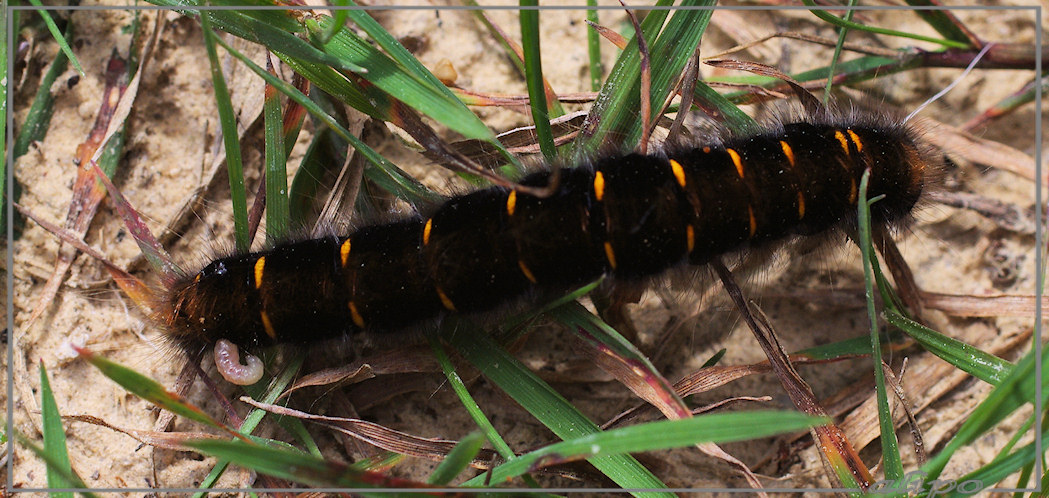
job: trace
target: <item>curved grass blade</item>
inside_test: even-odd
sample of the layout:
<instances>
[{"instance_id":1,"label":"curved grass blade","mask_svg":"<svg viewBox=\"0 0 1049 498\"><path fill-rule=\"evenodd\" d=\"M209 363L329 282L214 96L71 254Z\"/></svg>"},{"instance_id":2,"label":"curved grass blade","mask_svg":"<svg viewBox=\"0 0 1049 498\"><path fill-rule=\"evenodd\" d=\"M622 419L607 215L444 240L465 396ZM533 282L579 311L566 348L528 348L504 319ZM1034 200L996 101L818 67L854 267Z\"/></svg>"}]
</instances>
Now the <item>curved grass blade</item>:
<instances>
[{"instance_id":1,"label":"curved grass blade","mask_svg":"<svg viewBox=\"0 0 1049 498\"><path fill-rule=\"evenodd\" d=\"M939 333L894 311L887 310L883 314L888 322L898 328L917 341L927 350L951 364L981 380L993 385L999 385L1016 366L1010 362L965 343Z\"/></svg>"},{"instance_id":2,"label":"curved grass blade","mask_svg":"<svg viewBox=\"0 0 1049 498\"><path fill-rule=\"evenodd\" d=\"M911 39L933 43L950 48L970 48L969 44L952 40L940 39L899 31L883 28L869 26L845 20L832 15L824 7L817 5L814 0L802 0L803 4L810 7L815 7L809 11L817 17L829 23L839 27L853 29L891 36Z\"/></svg>"},{"instance_id":3,"label":"curved grass blade","mask_svg":"<svg viewBox=\"0 0 1049 498\"><path fill-rule=\"evenodd\" d=\"M23 435L17 432L10 434L20 445L28 449L45 462L48 467L60 468L59 462L55 461L52 455L42 448L35 444ZM71 472L63 476L63 477L72 483L72 488L84 490L90 489L76 473ZM97 495L88 491L78 491L81 495L87 498L97 498Z\"/></svg>"},{"instance_id":4,"label":"curved grass blade","mask_svg":"<svg viewBox=\"0 0 1049 498\"><path fill-rule=\"evenodd\" d=\"M903 477L903 466L895 431L894 417L889 405L881 348L881 342L874 297L874 282L872 262L874 254L871 231L870 208L873 203L879 201L880 197L868 201L867 192L871 172L868 168L862 175L859 190L859 197L857 204L859 231L859 244L862 256L867 312L870 325L870 343L874 369L882 451L883 468L886 479L897 481Z\"/></svg>"}]
</instances>

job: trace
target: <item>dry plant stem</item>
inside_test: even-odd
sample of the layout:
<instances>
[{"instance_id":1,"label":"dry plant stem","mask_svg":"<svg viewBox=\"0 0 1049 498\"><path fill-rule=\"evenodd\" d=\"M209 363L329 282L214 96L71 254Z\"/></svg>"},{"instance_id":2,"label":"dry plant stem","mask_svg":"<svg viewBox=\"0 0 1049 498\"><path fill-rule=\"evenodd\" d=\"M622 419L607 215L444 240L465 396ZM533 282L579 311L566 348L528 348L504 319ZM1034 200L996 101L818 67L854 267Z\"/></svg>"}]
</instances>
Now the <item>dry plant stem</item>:
<instances>
[{"instance_id":1,"label":"dry plant stem","mask_svg":"<svg viewBox=\"0 0 1049 498\"><path fill-rule=\"evenodd\" d=\"M709 263L718 275L724 287L753 333L771 363L773 369L795 406L804 413L817 416L826 416L826 412L819 404L812 390L796 371L779 344L766 317L758 310L758 319L753 315L731 273L718 257ZM813 438L823 446L831 445L833 449L826 448L826 452L834 452L843 460L855 480L864 490L873 483L873 477L842 431L833 425L812 428ZM828 478L835 479L837 476L826 458L826 453L821 451Z\"/></svg>"},{"instance_id":2,"label":"dry plant stem","mask_svg":"<svg viewBox=\"0 0 1049 498\"><path fill-rule=\"evenodd\" d=\"M927 460L927 456L925 452L924 438L913 411L908 401L902 385L902 381L907 365L907 358L903 358L899 376L895 375L889 366L883 362L882 367L885 374L886 381L893 390L903 409L908 421L908 425L912 436L914 449L916 454L919 466L923 466Z\"/></svg>"},{"instance_id":3,"label":"dry plant stem","mask_svg":"<svg viewBox=\"0 0 1049 498\"><path fill-rule=\"evenodd\" d=\"M691 108L694 93L697 82L699 78L700 54L700 47L697 46L694 55L689 61L686 67L682 78L679 84L679 88L681 97L679 111L673 123L669 129L667 139L667 143L673 146L679 145L687 111ZM673 99L673 93L669 98Z\"/></svg>"},{"instance_id":4,"label":"dry plant stem","mask_svg":"<svg viewBox=\"0 0 1049 498\"><path fill-rule=\"evenodd\" d=\"M950 206L973 211L993 221L1001 227L1011 231L1026 234L1034 234L1037 221L1027 213L1023 212L1017 205L978 195L965 192L946 192L930 191L927 196L931 201Z\"/></svg>"}]
</instances>

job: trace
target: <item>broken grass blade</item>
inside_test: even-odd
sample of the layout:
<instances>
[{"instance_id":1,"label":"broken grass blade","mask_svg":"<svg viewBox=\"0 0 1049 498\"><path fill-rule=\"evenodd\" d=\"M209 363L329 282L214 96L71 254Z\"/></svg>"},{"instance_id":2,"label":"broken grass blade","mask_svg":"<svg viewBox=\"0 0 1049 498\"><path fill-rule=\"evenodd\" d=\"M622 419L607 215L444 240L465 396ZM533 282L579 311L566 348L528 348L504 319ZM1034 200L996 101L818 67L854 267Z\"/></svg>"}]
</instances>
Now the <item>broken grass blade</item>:
<instances>
[{"instance_id":1,"label":"broken grass blade","mask_svg":"<svg viewBox=\"0 0 1049 498\"><path fill-rule=\"evenodd\" d=\"M102 182L112 199L113 203L143 254L152 267L165 282L171 282L184 276L184 272L178 267L142 221L137 212L127 201L97 165L92 162L91 166L94 170L96 177Z\"/></svg>"}]
</instances>

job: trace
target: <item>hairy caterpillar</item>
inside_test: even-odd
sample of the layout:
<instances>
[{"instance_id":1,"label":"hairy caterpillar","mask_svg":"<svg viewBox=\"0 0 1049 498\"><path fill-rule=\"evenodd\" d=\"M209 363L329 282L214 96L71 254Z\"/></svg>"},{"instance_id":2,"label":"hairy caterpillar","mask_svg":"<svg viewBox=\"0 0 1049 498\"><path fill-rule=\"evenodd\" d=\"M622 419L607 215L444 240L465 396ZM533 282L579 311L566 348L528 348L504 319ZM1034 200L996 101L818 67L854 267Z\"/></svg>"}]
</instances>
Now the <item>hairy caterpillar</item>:
<instances>
[{"instance_id":1,"label":"hairy caterpillar","mask_svg":"<svg viewBox=\"0 0 1049 498\"><path fill-rule=\"evenodd\" d=\"M158 375L154 372L150 372L160 378L166 375L170 375L170 369L174 367L173 362L166 361L162 355L159 361L155 361L157 358L156 354L145 345L137 342L131 343L139 347L127 347L129 341L137 341L131 334L122 333L121 326L124 322L119 320L123 320L123 314L117 312L117 317L113 319L102 328L96 325L94 329L87 329L92 333L91 340L92 346L103 351L115 351L114 356L122 356L121 360L130 362L135 366L151 368L163 372ZM157 179L153 186L163 177L172 175L171 171L178 167L191 168L197 164L192 156L188 159L176 159L154 149L150 149L144 146L140 145L135 148L130 156L131 162L141 159L149 163L149 167L140 167L136 164L132 166L133 176L125 182L130 187L129 190L136 188L145 189L138 186L145 181L141 179L148 174L139 174L144 170L148 171L149 179L155 175ZM83 371L79 370L83 365L74 363L71 365L67 365L64 372L66 378L77 379L77 386L67 391L79 393L72 398L78 401L88 399L106 399L110 398L107 392L102 395L97 395L97 391L104 391L106 387L111 387L110 383L103 380L92 382L83 382ZM119 240L120 236L119 229L114 227L114 223L111 223L96 231L92 230L93 243L103 245L107 250L113 250L116 244L111 242L111 240ZM192 97L188 97L181 93L190 85L180 86L174 86L181 81L175 80L170 88L160 87L159 91L153 86L153 91L143 92L143 96L148 96L175 95L180 100L184 99L191 102ZM442 413L439 421L442 431L428 432L428 429L413 425L410 429L414 432L422 434L445 434L444 428L450 427L453 424L447 420L447 414ZM84 328L80 324L89 320L94 320L98 313L97 308L87 308L91 312L83 313L84 307L82 305L73 312L79 315L77 323L79 328ZM193 234L186 237L186 243L182 243L178 249L182 251L180 255L185 259L193 259L193 256L186 256L199 237L199 234ZM52 349L47 343L40 343L42 344L32 349L32 355L39 353L50 361L49 351ZM178 143L178 147L187 151L193 151L204 148L197 145L197 142L184 140ZM183 479L160 475L160 483L166 484L173 483L182 483L195 482L188 478ZM667 362L665 358L661 365L671 365L671 369L680 367L684 368L684 362L678 362L679 358L675 358L673 362ZM939 231L931 235L935 238L942 238L945 242L941 245L953 247L950 237L943 237ZM74 298L76 293L69 293L63 298L66 302L62 303L64 308L75 307L78 305L70 306L68 303ZM107 450L107 452L115 455L123 455L133 450L135 444L132 444L132 448L125 451L121 449L112 450ZM117 331L116 347L112 345L111 340L106 334L111 330ZM105 471L111 467L103 466L103 482L111 482L109 475L114 471ZM178 128L193 128L186 125L185 119L169 120L176 123ZM162 219L166 215L161 211L150 211L146 208L148 213L158 219ZM125 477L137 475L118 466L112 466L112 468L119 468L122 476ZM78 405L68 405L63 403L62 408L69 406L70 411L86 411ZM72 330L72 325L68 329L62 328L65 322L60 321L55 324L56 330ZM108 413L101 410L88 408L86 412L104 415ZM196 132L199 136L206 134L202 130L206 128L202 123L197 128ZM75 122L75 120L66 118L55 120L59 123L68 123ZM345 327L353 327L352 319L341 323ZM147 197L155 197L155 191L151 189ZM802 316L807 319L812 319L810 315L805 315L804 311L798 316ZM165 133L171 133L171 130L166 128L158 128ZM738 352L746 347L736 349L734 346L729 349ZM368 412L366 416L371 418L376 414L372 412ZM697 354L693 347L691 353L696 356L702 356L702 354ZM804 340L810 340L807 333L801 338ZM148 421L140 423L142 427L148 426ZM802 330L795 328L784 328L791 331ZM841 337L840 330L836 330L837 335L834 337ZM399 411L401 403L394 403ZM40 479L41 472L36 472L37 479ZM493 128L500 128L499 124L493 124ZM168 202L173 203L178 199L169 199ZM711 347L717 348L722 347L718 344ZM215 131L213 121L211 131ZM116 435L116 440L124 436ZM694 467L689 469L689 472L694 472ZM790 335L784 334L789 341ZM843 285L839 282L834 286L839 286ZM736 357L730 361L739 361ZM263 342L265 342L266 337L262 336ZM601 413L594 416L601 417ZM88 303L88 305L95 304L99 303ZM192 36L186 38L192 40ZM211 98L209 94L205 98ZM170 114L168 111L162 114ZM384 378L382 382L388 382ZM267 262L272 265L273 261ZM617 257L622 255L616 253ZM132 441L128 440L127 442L135 443ZM447 19L451 16L444 16ZM139 195L146 198L146 195ZM124 245L129 245L126 241ZM89 271L92 267L87 267ZM821 297L819 302L823 302ZM84 443L76 442L81 445ZM200 465L205 464L201 461ZM223 237L222 234L217 237ZM251 345L245 345L247 348ZM140 475L149 475L144 473ZM689 473L690 476L695 474ZM128 478L129 483L132 481ZM924 227L920 230L924 231ZM807 331L810 329L802 329ZM87 440L86 438L80 441ZM195 177L190 176L191 179ZM445 313L441 311L438 313Z\"/></svg>"},{"instance_id":2,"label":"hairy caterpillar","mask_svg":"<svg viewBox=\"0 0 1049 498\"><path fill-rule=\"evenodd\" d=\"M904 219L921 196L930 163L914 131L901 125L858 119L833 123L794 122L763 132L658 155L631 154L605 158L583 167L533 173L521 184L539 187L560 182L547 199L496 186L452 198L427 217L416 216L390 223L364 227L350 234L279 244L267 251L217 259L171 288L164 317L170 337L190 351L226 339L242 346L313 342L364 329L379 332L402 329L451 313L484 312L536 290L563 290L588 283L604 275L627 281L648 277L681 263L702 264L719 255L749 245L762 245L793 235L815 234L854 223L858 183L865 169L871 169L870 196L886 196L872 211L876 221L888 224Z\"/></svg>"}]
</instances>

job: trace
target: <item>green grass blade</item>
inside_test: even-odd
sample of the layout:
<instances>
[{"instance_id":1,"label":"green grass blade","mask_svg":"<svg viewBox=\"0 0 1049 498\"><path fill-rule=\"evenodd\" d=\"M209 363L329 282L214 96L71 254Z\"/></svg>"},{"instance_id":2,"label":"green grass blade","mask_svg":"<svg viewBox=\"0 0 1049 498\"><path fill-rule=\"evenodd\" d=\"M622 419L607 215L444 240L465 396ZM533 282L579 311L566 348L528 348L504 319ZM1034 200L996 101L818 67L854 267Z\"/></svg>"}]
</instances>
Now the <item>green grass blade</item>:
<instances>
[{"instance_id":1,"label":"green grass blade","mask_svg":"<svg viewBox=\"0 0 1049 498\"><path fill-rule=\"evenodd\" d=\"M434 353L450 385L462 404L481 431L480 435L491 442L496 451L506 460L511 460L517 456L498 432L470 394L462 380L459 376L439 341L432 337L428 337Z\"/></svg>"},{"instance_id":2,"label":"green grass blade","mask_svg":"<svg viewBox=\"0 0 1049 498\"><path fill-rule=\"evenodd\" d=\"M20 445L28 449L44 462L50 468L60 468L60 462L54 460L53 456L44 449L38 446L16 431L10 435ZM63 476L72 484L71 488L80 489L90 489L75 472L71 472ZM86 498L97 498L99 495L86 491L80 491L79 493Z\"/></svg>"},{"instance_id":3,"label":"green grass blade","mask_svg":"<svg viewBox=\"0 0 1049 498\"><path fill-rule=\"evenodd\" d=\"M999 385L1016 365L1010 362L965 343L939 333L897 313L890 310L884 313L886 320L894 326L899 328L920 343L926 349L949 363L981 380L993 385Z\"/></svg>"},{"instance_id":4,"label":"green grass blade","mask_svg":"<svg viewBox=\"0 0 1049 498\"><path fill-rule=\"evenodd\" d=\"M603 74L603 66L601 58L601 38L599 33L593 29L588 29L587 36L589 64L590 86L592 91L600 91ZM599 10L591 8L587 10L587 20L596 25L599 24ZM597 0L587 0L587 7L593 7L597 6Z\"/></svg>"},{"instance_id":5,"label":"green grass blade","mask_svg":"<svg viewBox=\"0 0 1049 498\"><path fill-rule=\"evenodd\" d=\"M457 351L481 371L484 375L498 386L559 437L565 440L599 432L599 428L559 394L516 359L492 341L488 334L460 321L457 328L447 338ZM630 455L593 456L587 460L613 481L625 488L665 488L664 484ZM483 476L478 480L470 481L471 486L484 481ZM671 496L665 493L655 493L660 496Z\"/></svg>"},{"instance_id":6,"label":"green grass blade","mask_svg":"<svg viewBox=\"0 0 1049 498\"><path fill-rule=\"evenodd\" d=\"M886 479L897 481L903 477L903 466L895 431L894 417L889 405L881 349L880 330L875 302L873 268L871 261L874 257L871 231L870 206L879 199L868 201L867 192L871 171L867 169L862 176L859 188L859 198L857 204L859 231L859 244L862 256L867 310L870 326L870 341L875 379L884 473Z\"/></svg>"},{"instance_id":7,"label":"green grass blade","mask_svg":"<svg viewBox=\"0 0 1049 498\"><path fill-rule=\"evenodd\" d=\"M273 86L267 85L265 90L264 109L266 184L266 239L271 243L287 239L289 218L287 168L284 135L284 123L279 95Z\"/></svg>"},{"instance_id":8,"label":"green grass blade","mask_svg":"<svg viewBox=\"0 0 1049 498\"><path fill-rule=\"evenodd\" d=\"M391 58L348 30L339 30L323 48L326 52L341 59L358 62L367 67L368 72L359 75L393 97L414 109L445 125L467 138L479 139L501 147L492 131L442 84L438 87L431 82L432 74L426 76L410 72ZM322 33L333 22L329 16L314 20L307 20L306 25L310 33ZM276 52L282 52L279 47L275 47Z\"/></svg>"},{"instance_id":9,"label":"green grass blade","mask_svg":"<svg viewBox=\"0 0 1049 498\"><path fill-rule=\"evenodd\" d=\"M483 434L479 432L473 432L462 438L458 443L439 464L427 480L427 484L440 485L446 485L465 470L479 453L486 440Z\"/></svg>"},{"instance_id":10,"label":"green grass blade","mask_svg":"<svg viewBox=\"0 0 1049 498\"><path fill-rule=\"evenodd\" d=\"M841 19L827 12L824 7L818 6L814 0L802 0L803 5L815 8L809 11L819 18L829 23L839 27L859 30L879 34L923 41L933 43L950 48L969 48L969 43L962 43L952 40L939 39L915 34L883 28L869 26Z\"/></svg>"},{"instance_id":11,"label":"green grass blade","mask_svg":"<svg viewBox=\"0 0 1049 498\"><path fill-rule=\"evenodd\" d=\"M1034 402L1036 379L1036 361L1046 361L1049 349L1045 349L1041 358L1036 357L1033 350L1027 353L1008 373L966 419L955 435L946 445L941 452L924 465L922 470L927 473L926 482L937 479L949 460L954 456L958 449L973 442L982 434L996 425L1025 404ZM1037 394L1044 403L1049 392L1049 369L1042 369L1042 392Z\"/></svg>"},{"instance_id":12,"label":"green grass blade","mask_svg":"<svg viewBox=\"0 0 1049 498\"><path fill-rule=\"evenodd\" d=\"M74 68L81 77L85 76L84 70L67 42L66 38L59 29L48 11L44 10L37 10L37 13L41 16L53 38L54 38L60 49L72 63ZM32 5L39 7L43 7L42 3L38 0L29 0Z\"/></svg>"},{"instance_id":13,"label":"green grass blade","mask_svg":"<svg viewBox=\"0 0 1049 498\"><path fill-rule=\"evenodd\" d=\"M549 161L553 161L557 154L550 122L551 114L547 101L542 70L539 31L539 11L534 9L528 9L519 11L519 16L525 73L532 117L539 146L545 158ZM538 0L520 0L520 6L525 7L533 7L538 5Z\"/></svg>"},{"instance_id":14,"label":"green grass blade","mask_svg":"<svg viewBox=\"0 0 1049 498\"><path fill-rule=\"evenodd\" d=\"M42 77L24 123L22 125L14 144L13 151L13 156L16 160L28 151L30 143L43 140L50 125L50 121L54 110L53 105L54 99L51 93L51 88L58 76L65 72L69 60L65 51L59 51L56 55L46 73ZM67 26L66 35L71 37L73 33L73 25L71 21Z\"/></svg>"},{"instance_id":15,"label":"green grass blade","mask_svg":"<svg viewBox=\"0 0 1049 498\"><path fill-rule=\"evenodd\" d=\"M600 149L611 136L622 137L617 143L627 149L634 147L640 139L642 122L633 112L639 108L640 76L640 60L636 38L631 40L626 49L622 52L592 110L588 122L595 118L595 111L600 117L596 125L589 129L584 129L577 144L577 152L592 152ZM693 55L712 14L712 10L675 10L664 28L660 30L668 11L651 11L642 23L642 32L649 43L651 60L659 62L652 65L651 92L652 112L660 112L688 59ZM683 6L713 6L715 0L685 0Z\"/></svg>"},{"instance_id":16,"label":"green grass blade","mask_svg":"<svg viewBox=\"0 0 1049 498\"><path fill-rule=\"evenodd\" d=\"M399 197L410 202L421 203L433 202L441 197L423 186L412 177L398 168L350 132L297 89L272 75L220 39L215 40L226 50L250 69L290 98L301 105L312 115L335 132L340 137L346 140L367 160L376 167L366 169L365 173L368 178Z\"/></svg>"},{"instance_id":17,"label":"green grass blade","mask_svg":"<svg viewBox=\"0 0 1049 498\"><path fill-rule=\"evenodd\" d=\"M47 467L47 479L48 487L56 489L77 487L76 483L66 477L73 473L67 449L66 438L62 421L47 375L45 366L41 363L39 367L41 386L41 410L42 428L44 443L44 452L50 456ZM52 493L52 496L63 498L72 498L74 493L68 492Z\"/></svg>"},{"instance_id":18,"label":"green grass blade","mask_svg":"<svg viewBox=\"0 0 1049 498\"><path fill-rule=\"evenodd\" d=\"M490 476L486 474L479 476L467 484L490 477L492 482L501 482L527 471L540 462L549 463L550 459L557 462L578 460L585 458L590 460L597 457L684 447L706 442L721 443L750 440L782 434L803 431L812 427L829 423L829 419L787 411L755 411L747 412L714 414L676 420L663 420L590 434L553 444L527 454L493 469Z\"/></svg>"},{"instance_id":19,"label":"green grass blade","mask_svg":"<svg viewBox=\"0 0 1049 498\"><path fill-rule=\"evenodd\" d=\"M834 81L834 76L837 74L835 68L840 59L842 50L849 28L845 27L841 27L831 60L828 66L827 77L823 99L825 106L831 97L831 92ZM843 19L847 22L851 22L855 11L851 9L845 12ZM848 0L848 6L855 6L856 0Z\"/></svg>"},{"instance_id":20,"label":"green grass blade","mask_svg":"<svg viewBox=\"0 0 1049 498\"><path fill-rule=\"evenodd\" d=\"M211 75L223 138L228 176L230 184L230 192L234 221L234 228L236 247L239 252L246 253L250 248L247 205L243 169L243 164L235 115L229 93L218 57L216 47L217 38L211 27L211 13L203 13L200 18L210 65Z\"/></svg>"}]
</instances>

